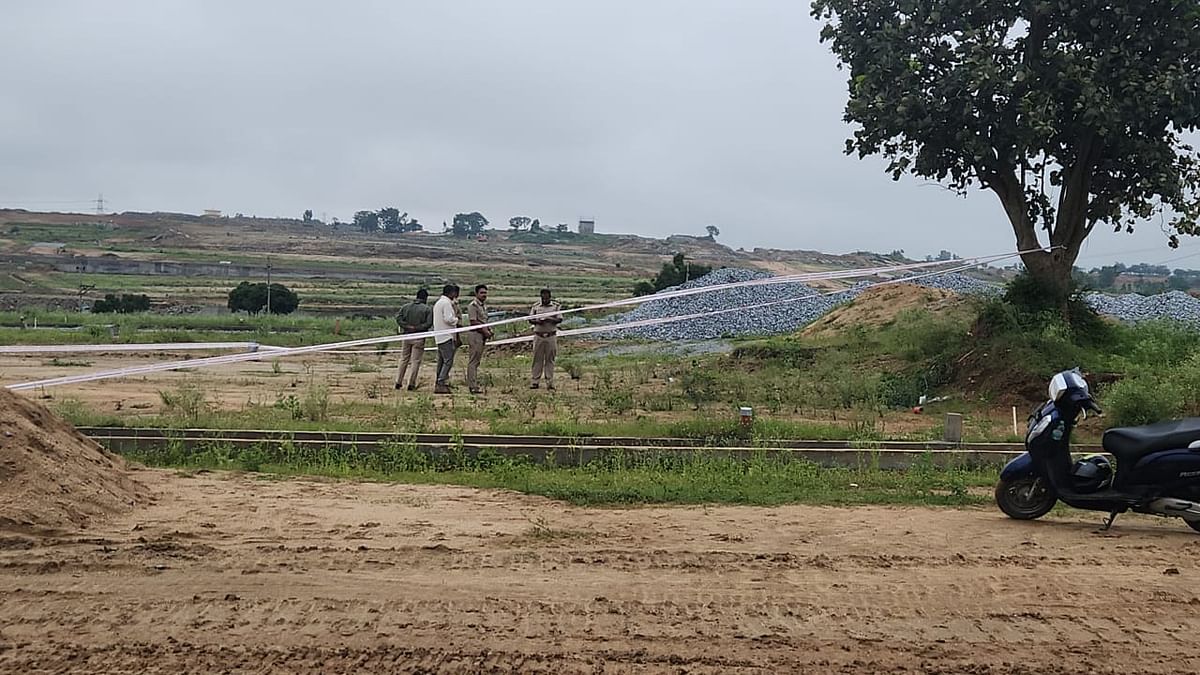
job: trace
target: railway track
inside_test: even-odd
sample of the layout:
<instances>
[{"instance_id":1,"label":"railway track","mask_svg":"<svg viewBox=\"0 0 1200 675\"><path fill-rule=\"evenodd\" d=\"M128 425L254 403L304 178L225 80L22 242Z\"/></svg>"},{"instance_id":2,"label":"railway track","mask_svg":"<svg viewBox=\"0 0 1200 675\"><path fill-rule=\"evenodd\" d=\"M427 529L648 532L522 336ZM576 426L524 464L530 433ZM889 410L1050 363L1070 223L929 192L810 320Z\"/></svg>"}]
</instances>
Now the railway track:
<instances>
[{"instance_id":1,"label":"railway track","mask_svg":"<svg viewBox=\"0 0 1200 675\"><path fill-rule=\"evenodd\" d=\"M892 469L904 468L926 458L938 466L1000 466L1023 451L1019 443L958 444L915 442L883 442L866 444L842 441L773 440L752 445L747 442L700 442L694 439L666 438L523 436L375 433L371 432L337 432L89 427L82 427L78 430L116 453L145 453L174 448L198 450L210 447L260 447L273 444L288 444L294 447L316 449L334 447L370 454L394 446L413 447L434 457L451 453L474 457L484 450L509 457L524 456L535 462L564 466L580 465L615 454L691 455L696 453L742 459L758 456L803 459L825 466L860 466L866 464ZM1097 447L1079 446L1078 452L1100 451Z\"/></svg>"}]
</instances>

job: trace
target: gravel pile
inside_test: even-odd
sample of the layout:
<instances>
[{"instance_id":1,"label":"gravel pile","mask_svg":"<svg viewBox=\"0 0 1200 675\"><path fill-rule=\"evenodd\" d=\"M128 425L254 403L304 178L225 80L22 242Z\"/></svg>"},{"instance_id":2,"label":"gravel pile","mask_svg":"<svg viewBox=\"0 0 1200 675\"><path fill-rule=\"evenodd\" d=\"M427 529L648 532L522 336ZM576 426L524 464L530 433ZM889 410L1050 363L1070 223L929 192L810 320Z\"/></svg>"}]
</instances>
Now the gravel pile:
<instances>
[{"instance_id":1,"label":"gravel pile","mask_svg":"<svg viewBox=\"0 0 1200 675\"><path fill-rule=\"evenodd\" d=\"M1147 296L1135 294L1111 295L1099 293L1087 294L1086 300L1090 306L1098 312L1128 322L1165 319L1200 325L1200 300L1182 291L1173 291L1165 293Z\"/></svg>"},{"instance_id":2,"label":"gravel pile","mask_svg":"<svg viewBox=\"0 0 1200 675\"><path fill-rule=\"evenodd\" d=\"M605 334L614 338L660 340L706 340L729 336L778 334L793 332L809 324L838 306L852 300L873 283L861 282L840 293L826 296L806 284L792 283L735 288L688 296L647 301L634 310L613 318L612 323L623 323L667 317L703 313L797 298L804 298L770 307L725 313L702 319L693 319L615 331ZM992 294L1002 292L999 286L958 274L948 274L913 280L915 284L963 293ZM701 278L667 290L686 289L770 278L771 274L747 269L725 268L716 270Z\"/></svg>"},{"instance_id":3,"label":"gravel pile","mask_svg":"<svg viewBox=\"0 0 1200 675\"><path fill-rule=\"evenodd\" d=\"M955 273L914 279L911 284L970 295L997 296L1003 294L1004 290L1002 286L964 275Z\"/></svg>"},{"instance_id":4,"label":"gravel pile","mask_svg":"<svg viewBox=\"0 0 1200 675\"><path fill-rule=\"evenodd\" d=\"M809 324L838 306L854 299L873 283L861 282L838 294L827 296L804 284L796 283L741 287L688 296L647 301L632 311L612 318L612 324L710 312L796 298L803 298L770 307L719 314L709 317L620 330L602 334L613 338L670 341L707 340L732 336L779 334L793 332ZM1153 296L1089 294L1086 301L1099 312L1124 321L1134 322L1157 319L1170 319L1200 325L1200 300L1182 292L1173 291ZM959 274L946 274L913 279L912 284L970 295L998 295L1004 292L1002 286ZM747 269L725 268L669 290L694 288L770 278L770 274Z\"/></svg>"},{"instance_id":5,"label":"gravel pile","mask_svg":"<svg viewBox=\"0 0 1200 675\"><path fill-rule=\"evenodd\" d=\"M613 318L614 324L715 311L807 296L803 299L769 307L720 314L710 317L614 331L605 335L617 338L631 338L655 340L706 340L727 336L773 334L791 332L813 321L839 305L852 299L858 293L853 290L833 296L823 296L816 290L799 282L758 286L740 287L681 297L647 301L632 311ZM746 269L724 268L712 272L698 279L668 290L686 289L770 278L770 274Z\"/></svg>"}]
</instances>

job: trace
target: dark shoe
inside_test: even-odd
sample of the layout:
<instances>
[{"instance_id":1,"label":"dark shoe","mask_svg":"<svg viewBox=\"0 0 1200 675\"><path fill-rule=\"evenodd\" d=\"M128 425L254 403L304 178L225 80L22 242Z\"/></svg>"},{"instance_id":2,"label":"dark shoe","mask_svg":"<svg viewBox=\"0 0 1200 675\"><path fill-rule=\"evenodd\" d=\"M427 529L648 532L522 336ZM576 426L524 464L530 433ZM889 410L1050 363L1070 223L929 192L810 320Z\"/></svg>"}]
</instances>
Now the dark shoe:
<instances>
[{"instance_id":1,"label":"dark shoe","mask_svg":"<svg viewBox=\"0 0 1200 675\"><path fill-rule=\"evenodd\" d=\"M410 384L406 387L408 391L416 391L418 387L414 384ZM399 385L397 385L397 388L399 388Z\"/></svg>"},{"instance_id":2,"label":"dark shoe","mask_svg":"<svg viewBox=\"0 0 1200 675\"><path fill-rule=\"evenodd\" d=\"M553 391L555 390L555 386L552 384L547 384L547 390Z\"/></svg>"},{"instance_id":3,"label":"dark shoe","mask_svg":"<svg viewBox=\"0 0 1200 675\"><path fill-rule=\"evenodd\" d=\"M401 390L402 386L401 382L397 382L396 384L395 382L394 389L397 390ZM411 386L409 388L411 391Z\"/></svg>"},{"instance_id":4,"label":"dark shoe","mask_svg":"<svg viewBox=\"0 0 1200 675\"><path fill-rule=\"evenodd\" d=\"M539 384L537 383L533 383L532 385L531 383L530 389L535 389L533 390L539 389Z\"/></svg>"},{"instance_id":5,"label":"dark shoe","mask_svg":"<svg viewBox=\"0 0 1200 675\"><path fill-rule=\"evenodd\" d=\"M475 395L479 395L483 393L481 389L475 388L469 390L469 393Z\"/></svg>"},{"instance_id":6,"label":"dark shoe","mask_svg":"<svg viewBox=\"0 0 1200 675\"><path fill-rule=\"evenodd\" d=\"M434 391L435 394L452 394L450 387L447 385L439 384L435 386Z\"/></svg>"}]
</instances>

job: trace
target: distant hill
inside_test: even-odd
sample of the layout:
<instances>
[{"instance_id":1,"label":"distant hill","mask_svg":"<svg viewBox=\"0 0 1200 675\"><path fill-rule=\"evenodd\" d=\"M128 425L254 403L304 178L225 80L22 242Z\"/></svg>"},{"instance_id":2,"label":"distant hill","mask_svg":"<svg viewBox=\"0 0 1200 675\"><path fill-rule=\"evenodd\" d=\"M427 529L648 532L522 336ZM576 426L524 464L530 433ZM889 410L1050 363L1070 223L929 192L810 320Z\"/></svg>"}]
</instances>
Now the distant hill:
<instances>
[{"instance_id":1,"label":"distant hill","mask_svg":"<svg viewBox=\"0 0 1200 675\"><path fill-rule=\"evenodd\" d=\"M778 275L911 262L899 252L831 254L816 251L761 248L734 250L707 236L676 235L663 239L626 234L485 230L479 237L458 237L441 233L364 233L351 224L246 216L209 216L167 212L96 214L41 212L0 208L0 272L0 306L27 303L72 307L79 305L80 286L94 286L94 293L136 290L150 295L157 302L222 307L227 286L234 281L266 276L268 264L273 277L300 288L304 311L367 312L394 304L397 293L408 294L405 287L432 286L448 281L470 284L482 281L500 286L496 301L519 305L536 298L536 289L548 283L562 290L569 302L628 296L637 280L652 278L676 252L709 267L746 267Z\"/></svg>"}]
</instances>

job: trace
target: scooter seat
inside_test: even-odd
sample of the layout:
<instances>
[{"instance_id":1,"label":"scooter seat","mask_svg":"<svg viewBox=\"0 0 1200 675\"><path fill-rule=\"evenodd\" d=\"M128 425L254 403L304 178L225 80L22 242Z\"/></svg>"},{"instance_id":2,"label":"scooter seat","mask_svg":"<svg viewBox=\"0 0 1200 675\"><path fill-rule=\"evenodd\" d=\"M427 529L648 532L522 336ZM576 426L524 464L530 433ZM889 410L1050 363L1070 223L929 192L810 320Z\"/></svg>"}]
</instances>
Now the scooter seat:
<instances>
[{"instance_id":1,"label":"scooter seat","mask_svg":"<svg viewBox=\"0 0 1200 675\"><path fill-rule=\"evenodd\" d=\"M1186 448L1192 443L1200 440L1200 418L1185 418L1136 427L1113 428L1105 432L1102 437L1102 447L1117 458L1118 464L1124 463L1129 464L1148 454L1164 450Z\"/></svg>"}]
</instances>

